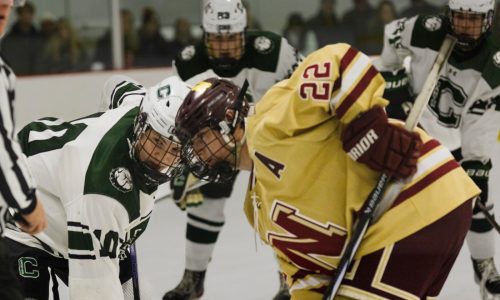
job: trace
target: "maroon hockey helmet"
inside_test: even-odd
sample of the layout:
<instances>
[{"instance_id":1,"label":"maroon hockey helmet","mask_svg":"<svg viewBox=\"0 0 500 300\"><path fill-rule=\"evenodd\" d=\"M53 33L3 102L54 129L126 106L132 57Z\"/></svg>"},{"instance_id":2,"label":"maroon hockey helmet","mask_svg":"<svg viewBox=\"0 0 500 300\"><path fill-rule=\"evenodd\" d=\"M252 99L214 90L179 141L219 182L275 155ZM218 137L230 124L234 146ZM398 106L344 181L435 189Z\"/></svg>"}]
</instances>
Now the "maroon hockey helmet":
<instances>
[{"instance_id":1,"label":"maroon hockey helmet","mask_svg":"<svg viewBox=\"0 0 500 300\"><path fill-rule=\"evenodd\" d=\"M232 180L236 174L240 141L235 138L235 132L238 126L244 127L244 118L248 115L249 105L244 95L248 86L247 81L241 89L230 81L218 78L209 78L197 84L191 90L180 107L176 117L176 132L183 145L182 155L191 172L200 179L216 182L226 182Z\"/></svg>"}]
</instances>

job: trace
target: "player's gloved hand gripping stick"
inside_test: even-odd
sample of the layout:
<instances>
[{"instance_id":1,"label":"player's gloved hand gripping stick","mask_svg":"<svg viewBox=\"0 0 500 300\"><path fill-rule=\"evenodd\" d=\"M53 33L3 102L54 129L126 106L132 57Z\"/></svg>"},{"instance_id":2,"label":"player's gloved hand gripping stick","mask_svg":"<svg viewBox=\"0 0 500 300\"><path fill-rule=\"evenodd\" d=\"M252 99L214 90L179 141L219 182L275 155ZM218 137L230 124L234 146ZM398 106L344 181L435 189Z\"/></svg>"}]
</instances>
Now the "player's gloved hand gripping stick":
<instances>
[{"instance_id":1,"label":"player's gloved hand gripping stick","mask_svg":"<svg viewBox=\"0 0 500 300\"><path fill-rule=\"evenodd\" d=\"M383 173L372 191L369 195L353 227L354 229L343 253L335 273L323 298L325 300L333 300L339 290L342 281L350 264L351 263L372 220L377 218L386 211L386 209L392 205L391 200L382 202L384 193L392 178L392 175L398 175L398 170L394 170L393 174ZM440 49L435 62L425 82L421 92L416 99L412 109L405 123L405 129L412 132L416 126L425 106L426 106L438 80L440 71L451 53L456 41L453 37L447 36L443 42Z\"/></svg>"}]
</instances>

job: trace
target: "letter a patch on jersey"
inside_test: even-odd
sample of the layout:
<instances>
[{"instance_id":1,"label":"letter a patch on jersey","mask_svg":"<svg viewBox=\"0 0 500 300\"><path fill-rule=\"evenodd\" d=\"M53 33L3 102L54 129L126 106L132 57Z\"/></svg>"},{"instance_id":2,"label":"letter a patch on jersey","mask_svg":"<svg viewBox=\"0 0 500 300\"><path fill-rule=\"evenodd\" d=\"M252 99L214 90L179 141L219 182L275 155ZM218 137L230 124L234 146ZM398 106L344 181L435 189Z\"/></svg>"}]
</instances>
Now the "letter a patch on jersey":
<instances>
[{"instance_id":1,"label":"letter a patch on jersey","mask_svg":"<svg viewBox=\"0 0 500 300\"><path fill-rule=\"evenodd\" d=\"M285 165L282 164L270 158L265 156L259 152L255 152L255 155L259 160L261 162L279 179L281 179L281 174L284 169L285 169Z\"/></svg>"}]
</instances>

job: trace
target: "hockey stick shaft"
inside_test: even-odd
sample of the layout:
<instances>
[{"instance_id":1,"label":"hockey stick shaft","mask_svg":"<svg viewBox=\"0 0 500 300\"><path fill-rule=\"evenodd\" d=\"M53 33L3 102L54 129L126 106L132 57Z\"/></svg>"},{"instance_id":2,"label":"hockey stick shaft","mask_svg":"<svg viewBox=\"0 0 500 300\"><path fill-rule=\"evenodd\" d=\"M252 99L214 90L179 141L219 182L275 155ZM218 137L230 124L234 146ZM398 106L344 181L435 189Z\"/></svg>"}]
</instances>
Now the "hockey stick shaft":
<instances>
[{"instance_id":1,"label":"hockey stick shaft","mask_svg":"<svg viewBox=\"0 0 500 300\"><path fill-rule=\"evenodd\" d=\"M137 255L137 251L135 243L130 246L131 263L132 269L132 280L133 288L134 300L140 300L139 276L138 272Z\"/></svg>"},{"instance_id":2,"label":"hockey stick shaft","mask_svg":"<svg viewBox=\"0 0 500 300\"><path fill-rule=\"evenodd\" d=\"M354 229L339 262L338 266L323 298L325 300L333 300L339 290L342 281L357 251L375 213L375 211L379 205L389 208L392 204L391 202L381 203L385 191L392 178L386 174L382 174L374 188L368 197L362 209L359 217L354 224ZM417 125L424 108L429 100L438 81L441 69L451 53L455 43L455 39L451 36L447 36L442 44L435 61L423 86L422 90L415 101L412 109L405 123L405 129L409 130L413 130Z\"/></svg>"},{"instance_id":3,"label":"hockey stick shaft","mask_svg":"<svg viewBox=\"0 0 500 300\"><path fill-rule=\"evenodd\" d=\"M478 208L479 208L487 220L495 229L499 234L500 232L500 226L496 221L493 215L489 212L488 207L486 207L479 199L475 201Z\"/></svg>"}]
</instances>

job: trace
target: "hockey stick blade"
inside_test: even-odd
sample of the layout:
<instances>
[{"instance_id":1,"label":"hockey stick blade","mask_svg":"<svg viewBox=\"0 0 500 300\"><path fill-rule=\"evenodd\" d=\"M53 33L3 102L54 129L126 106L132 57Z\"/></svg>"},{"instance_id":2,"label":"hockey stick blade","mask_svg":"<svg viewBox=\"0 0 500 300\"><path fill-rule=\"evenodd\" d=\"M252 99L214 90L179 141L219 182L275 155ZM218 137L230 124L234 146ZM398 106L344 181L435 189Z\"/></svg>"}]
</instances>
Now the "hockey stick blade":
<instances>
[{"instance_id":1,"label":"hockey stick blade","mask_svg":"<svg viewBox=\"0 0 500 300\"><path fill-rule=\"evenodd\" d=\"M386 174L382 174L374 188L369 195L361 211L359 216L354 225L354 229L341 257L337 268L330 282L327 290L323 297L324 300L333 300L339 290L342 281L354 257L369 226L377 208L380 205L387 208L393 203L380 203L383 197L385 191L391 180L390 176ZM448 35L444 40L439 52L420 93L416 99L412 109L405 123L406 130L413 130L417 125L424 108L429 100L438 81L441 69L451 53L456 41L455 38Z\"/></svg>"}]
</instances>

